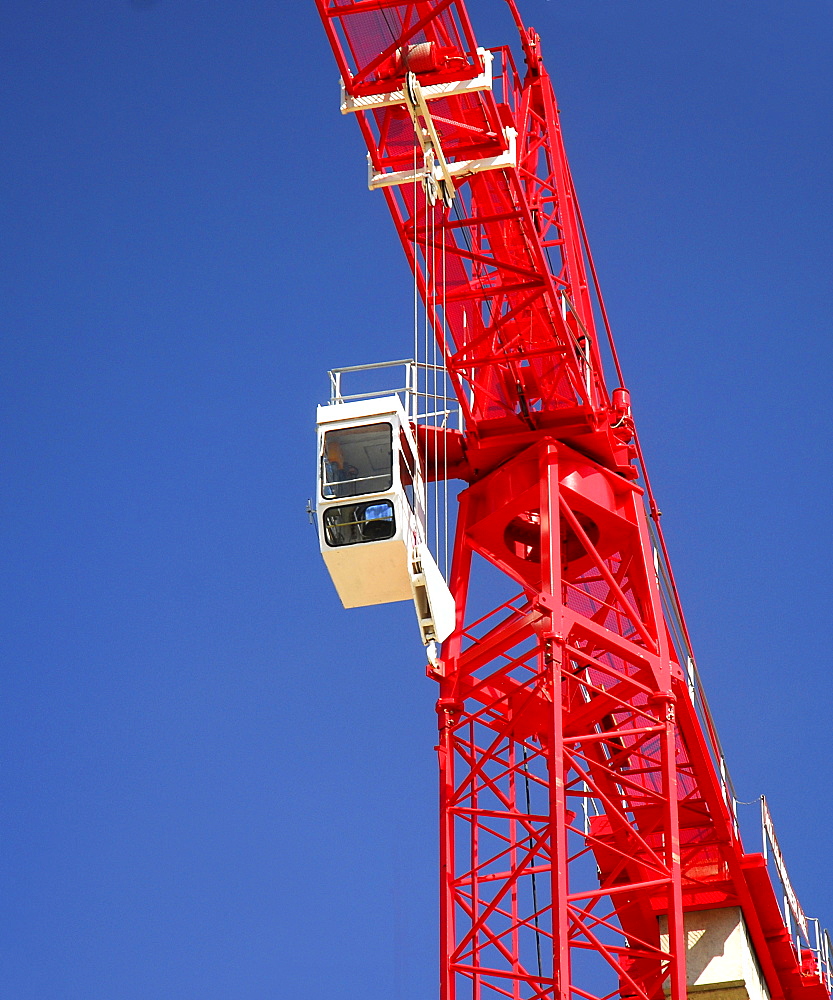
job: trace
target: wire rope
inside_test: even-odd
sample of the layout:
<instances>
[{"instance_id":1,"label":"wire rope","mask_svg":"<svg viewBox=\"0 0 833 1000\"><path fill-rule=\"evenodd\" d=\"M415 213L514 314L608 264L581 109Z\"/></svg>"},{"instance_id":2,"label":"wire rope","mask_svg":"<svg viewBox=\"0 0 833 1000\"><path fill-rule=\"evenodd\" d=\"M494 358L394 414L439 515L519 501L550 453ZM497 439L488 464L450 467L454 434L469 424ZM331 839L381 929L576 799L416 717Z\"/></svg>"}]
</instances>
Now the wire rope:
<instances>
[{"instance_id":1,"label":"wire rope","mask_svg":"<svg viewBox=\"0 0 833 1000\"><path fill-rule=\"evenodd\" d=\"M431 298L431 269L430 258L428 254L428 230L429 226L428 211L428 193L426 189L424 198L425 206L425 223L423 231L424 240L423 245L422 259L425 270L425 325L423 337L423 356L424 360L420 366L422 370L422 383L424 391L424 416L426 435L426 444L429 440L428 376L428 304ZM431 491L429 486L426 482L425 489L425 533L427 542L430 535L431 525ZM426 463L426 479L429 471Z\"/></svg>"},{"instance_id":2,"label":"wire rope","mask_svg":"<svg viewBox=\"0 0 833 1000\"><path fill-rule=\"evenodd\" d=\"M432 417L434 440L433 455L434 543L434 550L439 555L439 492L438 469L438 441L437 360L437 339L432 328L431 345L431 363ZM437 302L436 232L436 218L437 212L436 203L431 209L431 263L433 292L431 300L431 319L436 320Z\"/></svg>"},{"instance_id":3,"label":"wire rope","mask_svg":"<svg viewBox=\"0 0 833 1000\"><path fill-rule=\"evenodd\" d=\"M417 186L417 143L415 134L413 154L413 211L412 215L413 233L413 273L414 277L413 296L413 362L414 360L412 395L408 401L412 419L416 428L418 421L418 398L419 378L418 357L419 353L418 310L419 295L418 290L418 269L419 265L418 256L419 252L417 230L418 209Z\"/></svg>"},{"instance_id":4,"label":"wire rope","mask_svg":"<svg viewBox=\"0 0 833 1000\"><path fill-rule=\"evenodd\" d=\"M442 348L441 352L443 368L442 378L443 396L443 426L445 431L444 436L443 459L443 498L444 520L443 563L444 578L448 579L449 571L449 548L448 525L449 517L448 494L448 437L450 430L448 396L447 357L447 282L446 251L446 225L448 214L447 207L443 215L442 246Z\"/></svg>"},{"instance_id":5,"label":"wire rope","mask_svg":"<svg viewBox=\"0 0 833 1000\"><path fill-rule=\"evenodd\" d=\"M537 882L536 874L534 869L531 876L532 882L533 912L533 920L535 927L538 977L541 978L543 974L543 968L541 946L541 934L539 920ZM531 815L531 801L529 781L528 758L526 744L522 742L523 764L522 769L524 773L526 806L527 815ZM533 839L531 834L529 838L530 849L533 849Z\"/></svg>"},{"instance_id":6,"label":"wire rope","mask_svg":"<svg viewBox=\"0 0 833 1000\"><path fill-rule=\"evenodd\" d=\"M449 403L446 362L448 337L446 284L447 280L446 240L448 207L443 205L438 219L437 203L431 205L428 193L427 176L423 182L424 194L424 217L423 240L419 237L418 146L415 133L413 152L413 265L414 277L413 300L413 349L414 365L412 417L416 425L424 427L427 459L430 450L430 459L425 468L425 479L431 479L431 483L424 483L426 541L435 553L438 566L447 580L449 569L448 481L448 454L444 444L442 460L439 453L441 431L445 435L449 421ZM420 338L419 293L420 263L423 274L425 309L423 338ZM439 269L437 259L437 236L439 226L441 241ZM468 234L464 231L464 238L468 244ZM420 414L420 397L423 408Z\"/></svg>"}]
</instances>

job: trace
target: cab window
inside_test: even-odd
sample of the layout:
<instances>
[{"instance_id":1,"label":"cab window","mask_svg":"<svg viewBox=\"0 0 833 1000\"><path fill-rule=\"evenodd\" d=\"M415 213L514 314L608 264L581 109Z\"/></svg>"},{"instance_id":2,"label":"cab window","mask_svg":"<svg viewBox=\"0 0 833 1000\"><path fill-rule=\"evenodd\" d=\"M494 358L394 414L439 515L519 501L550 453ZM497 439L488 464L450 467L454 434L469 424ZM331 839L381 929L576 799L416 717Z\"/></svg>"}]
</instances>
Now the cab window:
<instances>
[{"instance_id":1,"label":"cab window","mask_svg":"<svg viewBox=\"0 0 833 1000\"><path fill-rule=\"evenodd\" d=\"M327 544L332 547L337 547L393 538L396 529L393 504L387 498L353 504L348 504L331 507L324 512L324 533Z\"/></svg>"},{"instance_id":2,"label":"cab window","mask_svg":"<svg viewBox=\"0 0 833 1000\"><path fill-rule=\"evenodd\" d=\"M327 499L365 495L389 490L392 485L392 428L389 422L382 422L328 431L324 436L321 477L323 497Z\"/></svg>"}]
</instances>

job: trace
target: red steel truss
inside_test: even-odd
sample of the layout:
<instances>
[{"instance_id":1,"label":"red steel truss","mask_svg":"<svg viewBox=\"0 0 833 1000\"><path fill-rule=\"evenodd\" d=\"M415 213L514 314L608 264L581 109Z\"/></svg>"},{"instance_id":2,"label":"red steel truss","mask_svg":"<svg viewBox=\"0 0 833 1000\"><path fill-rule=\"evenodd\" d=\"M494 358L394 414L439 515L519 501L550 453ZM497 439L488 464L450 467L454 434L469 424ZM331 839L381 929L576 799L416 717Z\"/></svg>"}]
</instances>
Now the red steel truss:
<instances>
[{"instance_id":1,"label":"red steel truss","mask_svg":"<svg viewBox=\"0 0 833 1000\"><path fill-rule=\"evenodd\" d=\"M524 29L512 0L508 1L520 31L526 67L521 80L508 49L496 49L492 89L451 88L428 103L446 161L485 163L515 149L515 163L455 177L453 204L431 201L419 183L383 187L398 234L419 286L465 418L465 431L422 434L427 459L442 453L441 467L469 484L460 497L450 584L458 610L457 631L443 644L439 665L429 671L439 683L441 826L441 997L605 1000L610 997L684 1000L686 987L683 915L688 910L740 905L772 998L828 996L819 977L791 944L760 856L744 854L714 729L693 684L686 633L652 500L645 504L647 480L623 387L608 393L602 358L596 315L604 316L562 141L557 104L534 31ZM405 95L410 72L423 90L474 81L487 69L462 0L315 0L367 145L374 176L417 171L423 165Z\"/></svg>"}]
</instances>

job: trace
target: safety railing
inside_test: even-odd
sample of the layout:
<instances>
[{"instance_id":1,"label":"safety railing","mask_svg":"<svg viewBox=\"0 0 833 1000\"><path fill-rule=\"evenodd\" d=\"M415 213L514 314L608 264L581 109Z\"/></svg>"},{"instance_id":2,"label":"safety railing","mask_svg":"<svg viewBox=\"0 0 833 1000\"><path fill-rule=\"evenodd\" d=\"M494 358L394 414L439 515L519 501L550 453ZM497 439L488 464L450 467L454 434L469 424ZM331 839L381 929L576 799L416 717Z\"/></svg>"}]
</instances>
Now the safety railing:
<instances>
[{"instance_id":1,"label":"safety railing","mask_svg":"<svg viewBox=\"0 0 833 1000\"><path fill-rule=\"evenodd\" d=\"M735 834L740 840L740 832L737 809L738 800L723 750L699 674L694 656L686 637L686 631L676 599L669 570L664 559L657 529L654 520L649 516L648 520L654 556L654 562L663 608L678 661L685 671L688 690L706 740L712 764L719 779L723 798L730 816Z\"/></svg>"},{"instance_id":2,"label":"safety railing","mask_svg":"<svg viewBox=\"0 0 833 1000\"><path fill-rule=\"evenodd\" d=\"M408 418L416 424L447 427L462 430L463 416L452 387L448 384L445 366L405 359L336 368L328 372L330 384L329 405L375 398L386 395L398 395ZM345 375L352 381L366 386L360 391L344 392ZM387 379L387 371L398 368L402 370L401 375L391 383ZM385 372L385 381L378 378L379 372Z\"/></svg>"},{"instance_id":3,"label":"safety railing","mask_svg":"<svg viewBox=\"0 0 833 1000\"><path fill-rule=\"evenodd\" d=\"M830 993L833 988L833 971L831 967L831 943L828 931L822 928L818 919L806 916L792 885L777 838L766 798L762 794L760 798L762 837L762 849L773 884L777 881L781 888L783 904L782 912L785 926L790 934L794 949L802 968L802 973L815 972Z\"/></svg>"}]
</instances>

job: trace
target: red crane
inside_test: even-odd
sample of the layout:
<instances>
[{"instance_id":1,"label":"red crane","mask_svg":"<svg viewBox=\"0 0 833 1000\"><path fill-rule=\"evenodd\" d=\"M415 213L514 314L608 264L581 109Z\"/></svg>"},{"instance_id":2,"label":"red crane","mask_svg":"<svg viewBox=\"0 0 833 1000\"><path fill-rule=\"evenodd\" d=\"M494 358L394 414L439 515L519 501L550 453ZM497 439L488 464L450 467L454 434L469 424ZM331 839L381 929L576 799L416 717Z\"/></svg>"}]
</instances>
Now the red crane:
<instances>
[{"instance_id":1,"label":"red crane","mask_svg":"<svg viewBox=\"0 0 833 1000\"><path fill-rule=\"evenodd\" d=\"M424 478L462 479L449 585L456 612L455 630L430 655L429 674L439 683L440 852L440 995L445 1000L464 996L604 1000L612 996L682 1000L692 987L723 997L825 1000L831 990L829 940L803 913L790 885L764 801L764 853L747 853L740 838L734 793L699 679L598 284L562 141L558 109L536 31L525 28L513 0L507 0L519 30L525 67L521 78L508 48L479 49L462 0L315 0L342 76L342 110L356 116L369 150L370 186L383 191L464 418L462 428L415 426ZM735 969L720 967L713 941L719 938L724 958L735 948ZM477 574L489 572L490 599L484 610ZM768 870L773 867L786 900L783 912ZM352 526L368 516L352 504ZM610 392L604 365L619 381Z\"/></svg>"}]
</instances>

